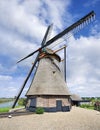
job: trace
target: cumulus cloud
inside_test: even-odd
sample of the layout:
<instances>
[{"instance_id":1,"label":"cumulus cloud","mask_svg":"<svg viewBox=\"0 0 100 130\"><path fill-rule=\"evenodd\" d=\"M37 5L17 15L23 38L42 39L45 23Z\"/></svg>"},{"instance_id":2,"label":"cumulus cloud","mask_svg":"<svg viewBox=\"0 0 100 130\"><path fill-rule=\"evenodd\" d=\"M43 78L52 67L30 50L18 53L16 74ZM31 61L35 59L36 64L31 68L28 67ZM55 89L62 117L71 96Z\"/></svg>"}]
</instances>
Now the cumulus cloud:
<instances>
[{"instance_id":1,"label":"cumulus cloud","mask_svg":"<svg viewBox=\"0 0 100 130\"><path fill-rule=\"evenodd\" d=\"M5 1L0 1L0 40L1 40L0 44L1 48L0 49L0 53L4 55L9 55L9 57L14 59L15 57L15 61L18 57L20 58L35 50L35 49L39 47L44 34L45 33L47 24L52 24L50 23L54 22L56 27L61 28L62 26L62 17L64 13L65 9L70 3L69 1L65 2L63 2L60 0L51 2L50 0L42 1L31 1L33 0L27 1L21 1L11 0L9 3L9 0L3 0ZM13 54L13 58L12 56Z\"/></svg>"},{"instance_id":2,"label":"cumulus cloud","mask_svg":"<svg viewBox=\"0 0 100 130\"><path fill-rule=\"evenodd\" d=\"M54 23L54 28L53 32L51 36L53 36L57 33L58 33L66 27L70 25L75 17L75 14L74 16L69 12L69 8L71 4L71 0L55 0L51 2L51 0L45 0L41 1L41 0L36 1L30 0L29 1L25 0L1 0L0 3L0 87L2 92L0 92L1 96L5 95L8 96L11 94L10 96L15 96L19 88L22 84L27 72L31 65L35 56L21 63L16 65L15 63L21 58L22 58L36 49L41 46L40 45L43 37L45 33L46 29L49 24ZM100 56L100 33L99 26L100 28L99 22L96 22L95 25L90 31L91 36L88 37L82 36L80 38L76 39L73 37L70 38L70 42L67 48L67 82L68 86L73 93L77 93L82 96L99 96L99 91L96 91L96 88L100 89L99 85L100 83L99 74L100 76L100 68L99 70L100 62L99 58ZM63 52L58 53L64 58L63 57ZM60 48L63 43L57 47ZM55 43L51 46L53 46L57 43Z\"/></svg>"},{"instance_id":3,"label":"cumulus cloud","mask_svg":"<svg viewBox=\"0 0 100 130\"><path fill-rule=\"evenodd\" d=\"M42 33L45 28L42 24L40 20L34 15L34 12L33 15L26 10L25 9L23 4L20 4L16 1L11 0L11 2L7 1L9 0L3 0L5 1L1 1L0 4L0 16L1 22L0 22L2 26L4 26L8 29L13 31L17 31L16 32L20 34L18 35L23 35L27 36L27 35L31 37L36 37L37 39L37 36L40 36L40 39L42 34ZM39 27L39 28L36 27L40 26ZM37 34L38 32L38 35Z\"/></svg>"},{"instance_id":4,"label":"cumulus cloud","mask_svg":"<svg viewBox=\"0 0 100 130\"><path fill-rule=\"evenodd\" d=\"M11 76L7 75L0 75L0 89L1 89L0 93L0 97L9 97L14 96L12 97L17 96L14 94L17 94L19 89L19 86L21 86L21 82L23 81L23 77L19 77L15 78Z\"/></svg>"},{"instance_id":5,"label":"cumulus cloud","mask_svg":"<svg viewBox=\"0 0 100 130\"><path fill-rule=\"evenodd\" d=\"M62 28L62 18L66 7L70 5L70 1L65 2L65 1L62 2L61 0L57 1L56 0L51 2L50 0L41 1L41 0L36 1L30 0L31 1L24 0L26 1L18 0L10 0L12 1L6 0L2 0L4 1L0 1L0 73L1 77L0 82L0 86L2 90L2 95L1 95L2 97L5 92L7 95L5 96L9 96L10 93L12 97L16 93L18 86L21 86L22 82L22 80L25 75L30 67L33 60L31 57L30 60L27 60L17 65L16 64L17 61L21 58L25 56L33 51L39 47L42 39L45 33L47 26L53 22L55 23L53 34L54 35L56 31L57 28ZM70 16L69 12L68 14L68 18ZM9 94L6 92L9 91ZM12 91L14 92L12 94L11 90ZM21 72L22 74L20 75Z\"/></svg>"},{"instance_id":6,"label":"cumulus cloud","mask_svg":"<svg viewBox=\"0 0 100 130\"><path fill-rule=\"evenodd\" d=\"M100 67L99 69L100 63L100 59L99 61L100 53L100 38L98 38L95 36L85 37L81 36L80 38L76 40L75 41L74 37L69 45L68 50L68 81L69 87L71 90L80 94L83 96L89 96L93 94L99 96L100 90ZM98 92L93 90L95 90L98 89ZM90 88L90 93L89 91Z\"/></svg>"}]
</instances>

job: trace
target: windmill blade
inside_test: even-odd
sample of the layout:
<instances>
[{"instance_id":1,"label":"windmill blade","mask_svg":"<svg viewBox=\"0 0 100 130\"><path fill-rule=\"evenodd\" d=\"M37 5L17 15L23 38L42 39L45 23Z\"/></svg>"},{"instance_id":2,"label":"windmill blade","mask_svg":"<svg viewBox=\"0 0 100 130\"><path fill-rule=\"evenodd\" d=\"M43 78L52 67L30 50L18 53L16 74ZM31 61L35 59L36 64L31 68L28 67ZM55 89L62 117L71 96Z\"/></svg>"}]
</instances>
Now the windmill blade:
<instances>
[{"instance_id":1,"label":"windmill blade","mask_svg":"<svg viewBox=\"0 0 100 130\"><path fill-rule=\"evenodd\" d=\"M38 53L37 57L36 57L33 65L32 66L32 67L29 72L20 90L15 100L13 106L12 104L12 108L14 108L23 90L32 72L39 58L40 53ZM49 26L48 27L46 31L45 35L41 44L41 46L46 44L47 38L49 38L50 34L53 24L52 24Z\"/></svg>"},{"instance_id":2,"label":"windmill blade","mask_svg":"<svg viewBox=\"0 0 100 130\"><path fill-rule=\"evenodd\" d=\"M33 55L34 53L31 53L17 62L18 63L22 61L25 59ZM38 52L38 51L37 51ZM36 53L36 52L35 53Z\"/></svg>"},{"instance_id":3,"label":"windmill blade","mask_svg":"<svg viewBox=\"0 0 100 130\"><path fill-rule=\"evenodd\" d=\"M49 25L46 31L45 35L41 44L41 46L42 46L46 45L47 39L48 41L52 30L53 24L52 24L50 25ZM30 53L30 54L23 58L16 63L18 63L29 57L33 55L35 53ZM41 49L40 48L40 50L41 50Z\"/></svg>"},{"instance_id":4,"label":"windmill blade","mask_svg":"<svg viewBox=\"0 0 100 130\"><path fill-rule=\"evenodd\" d=\"M93 19L95 16L95 15L94 11L91 11L91 12L76 22L70 26L60 33L48 41L47 42L47 43L38 49L31 53L30 54L19 61L16 63L18 63L27 58L31 56L37 52L42 50L40 49L44 49L43 48L48 46L59 39L60 38L64 36L68 33L74 30L74 29L78 29L77 28L81 26L79 25L85 25L83 24L89 23L89 21Z\"/></svg>"},{"instance_id":5,"label":"windmill blade","mask_svg":"<svg viewBox=\"0 0 100 130\"><path fill-rule=\"evenodd\" d=\"M46 43L50 38L51 33L53 26L53 24L49 25L46 32L42 42L41 45L42 46L46 44Z\"/></svg>"},{"instance_id":6,"label":"windmill blade","mask_svg":"<svg viewBox=\"0 0 100 130\"><path fill-rule=\"evenodd\" d=\"M60 33L48 41L47 44L38 49L34 52L32 53L35 53L41 49L47 46L48 46L54 42L68 33L74 29L78 27L84 23L89 21L89 19L93 19L95 15L94 11L91 11L91 12L79 20L75 23L70 26Z\"/></svg>"},{"instance_id":7,"label":"windmill blade","mask_svg":"<svg viewBox=\"0 0 100 130\"><path fill-rule=\"evenodd\" d=\"M65 82L66 80L66 47L68 46L65 46L64 49L64 71L65 73L64 72Z\"/></svg>"},{"instance_id":8,"label":"windmill blade","mask_svg":"<svg viewBox=\"0 0 100 130\"><path fill-rule=\"evenodd\" d=\"M12 106L12 108L14 108L23 90L32 72L36 64L39 57L39 52L35 60L33 65L32 66L32 67L29 72L20 90Z\"/></svg>"}]
</instances>

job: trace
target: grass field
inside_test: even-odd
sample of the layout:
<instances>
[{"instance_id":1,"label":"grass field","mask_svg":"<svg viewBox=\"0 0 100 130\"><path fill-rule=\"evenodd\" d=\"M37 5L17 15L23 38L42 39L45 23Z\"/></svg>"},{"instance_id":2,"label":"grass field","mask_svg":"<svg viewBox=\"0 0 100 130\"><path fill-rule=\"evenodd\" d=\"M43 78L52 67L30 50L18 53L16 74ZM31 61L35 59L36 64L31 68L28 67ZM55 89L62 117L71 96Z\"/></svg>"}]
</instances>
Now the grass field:
<instances>
[{"instance_id":1,"label":"grass field","mask_svg":"<svg viewBox=\"0 0 100 130\"><path fill-rule=\"evenodd\" d=\"M0 113L9 112L10 108L8 107L4 108L0 108Z\"/></svg>"},{"instance_id":2,"label":"grass field","mask_svg":"<svg viewBox=\"0 0 100 130\"><path fill-rule=\"evenodd\" d=\"M8 107L4 107L6 108L0 108L0 113L10 112L8 111L12 108ZM14 108L22 108L24 106L17 106Z\"/></svg>"},{"instance_id":3,"label":"grass field","mask_svg":"<svg viewBox=\"0 0 100 130\"><path fill-rule=\"evenodd\" d=\"M14 101L14 99L12 98L0 98L0 103L4 103ZM10 107L1 107L0 109L0 113L9 112L9 110L12 108ZM19 108L25 106L23 105L24 99L25 98L21 98L20 100L19 98L18 104L19 105L14 108Z\"/></svg>"}]
</instances>

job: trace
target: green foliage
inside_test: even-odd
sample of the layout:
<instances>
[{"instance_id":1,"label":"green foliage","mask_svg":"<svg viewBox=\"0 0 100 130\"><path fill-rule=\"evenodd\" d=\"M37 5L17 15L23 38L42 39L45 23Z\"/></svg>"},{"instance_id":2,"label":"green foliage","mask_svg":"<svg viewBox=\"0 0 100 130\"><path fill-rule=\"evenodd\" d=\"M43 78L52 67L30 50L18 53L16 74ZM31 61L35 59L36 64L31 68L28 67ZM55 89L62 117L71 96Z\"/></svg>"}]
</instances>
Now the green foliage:
<instances>
[{"instance_id":1,"label":"green foliage","mask_svg":"<svg viewBox=\"0 0 100 130\"><path fill-rule=\"evenodd\" d=\"M100 101L100 97L82 97L83 100L90 100L91 102Z\"/></svg>"},{"instance_id":2,"label":"green foliage","mask_svg":"<svg viewBox=\"0 0 100 130\"><path fill-rule=\"evenodd\" d=\"M96 101L94 104L94 109L98 111L100 111L100 101Z\"/></svg>"},{"instance_id":3,"label":"green foliage","mask_svg":"<svg viewBox=\"0 0 100 130\"><path fill-rule=\"evenodd\" d=\"M89 104L81 104L80 106L81 108L94 109L94 106Z\"/></svg>"},{"instance_id":4,"label":"green foliage","mask_svg":"<svg viewBox=\"0 0 100 130\"><path fill-rule=\"evenodd\" d=\"M100 111L100 105L97 110Z\"/></svg>"},{"instance_id":5,"label":"green foliage","mask_svg":"<svg viewBox=\"0 0 100 130\"><path fill-rule=\"evenodd\" d=\"M94 107L94 110L100 111L100 106L96 106L98 107Z\"/></svg>"},{"instance_id":6,"label":"green foliage","mask_svg":"<svg viewBox=\"0 0 100 130\"><path fill-rule=\"evenodd\" d=\"M26 99L24 98L20 98L18 102L18 105L21 106L25 106L26 104Z\"/></svg>"},{"instance_id":7,"label":"green foliage","mask_svg":"<svg viewBox=\"0 0 100 130\"><path fill-rule=\"evenodd\" d=\"M0 108L0 113L4 113L9 112L9 110L12 108L8 107L3 107L5 108ZM17 106L14 108L22 108L22 106Z\"/></svg>"},{"instance_id":8,"label":"green foliage","mask_svg":"<svg viewBox=\"0 0 100 130\"><path fill-rule=\"evenodd\" d=\"M43 114L44 113L44 109L41 107L36 108L36 112L35 110L36 114Z\"/></svg>"},{"instance_id":9,"label":"green foliage","mask_svg":"<svg viewBox=\"0 0 100 130\"><path fill-rule=\"evenodd\" d=\"M10 108L8 107L6 108L0 108L0 113L9 112Z\"/></svg>"}]
</instances>

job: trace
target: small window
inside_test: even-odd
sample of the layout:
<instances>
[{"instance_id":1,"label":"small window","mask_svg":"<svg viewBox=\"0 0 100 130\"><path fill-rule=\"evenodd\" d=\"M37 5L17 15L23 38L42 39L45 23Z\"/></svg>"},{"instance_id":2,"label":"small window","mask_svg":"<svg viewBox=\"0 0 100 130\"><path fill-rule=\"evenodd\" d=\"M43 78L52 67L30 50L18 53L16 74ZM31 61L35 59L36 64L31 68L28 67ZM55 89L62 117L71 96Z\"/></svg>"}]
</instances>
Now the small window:
<instances>
[{"instance_id":1,"label":"small window","mask_svg":"<svg viewBox=\"0 0 100 130\"><path fill-rule=\"evenodd\" d=\"M56 71L53 71L53 73L54 75Z\"/></svg>"}]
</instances>

